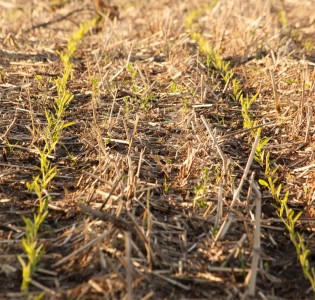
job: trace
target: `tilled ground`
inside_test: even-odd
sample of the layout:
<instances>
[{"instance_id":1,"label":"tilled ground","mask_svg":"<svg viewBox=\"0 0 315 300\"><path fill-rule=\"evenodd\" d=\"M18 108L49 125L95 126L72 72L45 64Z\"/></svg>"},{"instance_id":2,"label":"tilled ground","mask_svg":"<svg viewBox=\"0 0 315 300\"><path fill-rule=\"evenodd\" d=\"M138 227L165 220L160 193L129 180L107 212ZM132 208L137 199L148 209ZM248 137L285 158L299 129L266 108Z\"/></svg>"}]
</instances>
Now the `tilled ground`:
<instances>
[{"instance_id":1,"label":"tilled ground","mask_svg":"<svg viewBox=\"0 0 315 300\"><path fill-rule=\"evenodd\" d=\"M241 104L232 100L233 86L226 84L215 70L208 67L206 58L185 25L190 14L201 7L206 7L193 26L230 63L245 95L260 94L250 109L250 116L262 129L262 137L271 138L264 150L269 152L273 165L279 165L278 174L284 192L289 191L289 206L303 213L295 228L302 233L311 252L310 263L314 266L314 152L313 139L314 45L314 17L310 13L313 1L218 1L211 9L204 6L207 1L138 1L113 2L95 28L84 37L73 60L74 73L67 87L75 96L64 118L75 124L65 129L54 153L50 158L58 173L49 188L52 198L49 208L49 216L41 229L40 243L45 244L45 251L30 288L30 299L44 290L46 299L242 299L247 297L254 237L255 201L248 175L233 208L231 204L235 189L239 184L254 141L249 130L245 130ZM25 297L20 291L22 270L16 255L24 256L20 241L24 234L23 216L32 217L38 207L38 200L25 186L39 172L34 168L39 165L38 147L44 145L45 109L52 110L56 93L55 79L61 74L63 66L57 53L65 47L71 34L81 23L98 15L90 1L20 1L0 1L0 94L2 160L0 164L0 299L17 299ZM312 295L309 282L305 279L294 247L277 213L278 205L267 191L262 188L261 248L256 287L257 299L311 299ZM218 229L232 210L235 218L223 238L217 239ZM264 170L254 161L251 166L252 182L264 177ZM114 4L119 8L119 18L107 18L117 11ZM281 106L275 107L275 89ZM222 217L218 206L218 199L222 200ZM275 76L276 89L273 84L271 73Z\"/></svg>"}]
</instances>

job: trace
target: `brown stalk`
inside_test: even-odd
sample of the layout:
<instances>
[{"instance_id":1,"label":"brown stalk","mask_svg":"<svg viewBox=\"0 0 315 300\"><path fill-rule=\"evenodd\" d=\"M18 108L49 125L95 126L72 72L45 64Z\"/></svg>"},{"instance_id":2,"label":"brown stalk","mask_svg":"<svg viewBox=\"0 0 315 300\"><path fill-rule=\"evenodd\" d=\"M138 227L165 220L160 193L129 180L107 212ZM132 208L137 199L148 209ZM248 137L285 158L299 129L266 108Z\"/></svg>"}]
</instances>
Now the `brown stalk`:
<instances>
[{"instance_id":1,"label":"brown stalk","mask_svg":"<svg viewBox=\"0 0 315 300\"><path fill-rule=\"evenodd\" d=\"M130 232L125 232L125 239L126 263L126 274L127 294L127 300L132 300L133 298L132 278L132 270L131 253L132 249L131 238Z\"/></svg>"},{"instance_id":2,"label":"brown stalk","mask_svg":"<svg viewBox=\"0 0 315 300\"><path fill-rule=\"evenodd\" d=\"M212 131L210 126L203 115L201 115L201 119L205 126L212 139L213 143L217 150L222 160L223 165L222 172L224 176L227 172L227 168L228 160L225 156L219 145L215 136Z\"/></svg>"},{"instance_id":3,"label":"brown stalk","mask_svg":"<svg viewBox=\"0 0 315 300\"><path fill-rule=\"evenodd\" d=\"M253 144L251 152L248 158L248 160L244 171L238 187L234 192L233 197L233 199L230 205L230 209L232 209L235 203L239 198L239 194L247 177L250 167L254 158L255 153L260 139L260 135L257 135ZM228 230L234 219L234 213L230 212L225 219L225 220L221 226L215 238L215 241L224 237Z\"/></svg>"},{"instance_id":4,"label":"brown stalk","mask_svg":"<svg viewBox=\"0 0 315 300\"><path fill-rule=\"evenodd\" d=\"M271 78L272 85L273 89L274 96L275 108L277 112L277 113L281 113L281 109L279 101L279 96L276 84L275 79L274 73L272 69L269 69L270 74Z\"/></svg>"},{"instance_id":5,"label":"brown stalk","mask_svg":"<svg viewBox=\"0 0 315 300\"><path fill-rule=\"evenodd\" d=\"M253 190L255 191L256 197L256 208L255 212L254 233L254 237L252 251L252 259L250 272L248 273L245 281L248 285L248 294L253 297L255 296L256 292L256 285L258 269L259 259L260 261L261 246L261 242L260 238L261 234L261 193L257 184L258 183L254 183L253 186Z\"/></svg>"},{"instance_id":6,"label":"brown stalk","mask_svg":"<svg viewBox=\"0 0 315 300\"><path fill-rule=\"evenodd\" d=\"M109 230L97 237L93 239L84 245L74 251L65 257L61 259L57 262L51 266L55 268L64 264L76 256L76 255L81 253L88 249L94 245L98 242L102 240L109 235L115 230L113 229L111 229Z\"/></svg>"}]
</instances>

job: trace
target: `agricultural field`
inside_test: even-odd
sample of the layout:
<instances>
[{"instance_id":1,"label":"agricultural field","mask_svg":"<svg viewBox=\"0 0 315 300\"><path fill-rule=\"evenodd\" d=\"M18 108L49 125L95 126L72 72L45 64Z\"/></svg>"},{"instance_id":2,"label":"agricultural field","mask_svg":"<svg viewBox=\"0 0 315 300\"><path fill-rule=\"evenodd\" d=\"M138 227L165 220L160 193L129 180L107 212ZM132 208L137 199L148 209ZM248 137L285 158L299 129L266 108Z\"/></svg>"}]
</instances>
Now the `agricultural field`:
<instances>
[{"instance_id":1,"label":"agricultural field","mask_svg":"<svg viewBox=\"0 0 315 300\"><path fill-rule=\"evenodd\" d=\"M315 4L313 0L189 0L135 0L99 1L77 0L6 0L0 3L0 299L293 299L315 299L315 115L313 111L315 92Z\"/></svg>"}]
</instances>

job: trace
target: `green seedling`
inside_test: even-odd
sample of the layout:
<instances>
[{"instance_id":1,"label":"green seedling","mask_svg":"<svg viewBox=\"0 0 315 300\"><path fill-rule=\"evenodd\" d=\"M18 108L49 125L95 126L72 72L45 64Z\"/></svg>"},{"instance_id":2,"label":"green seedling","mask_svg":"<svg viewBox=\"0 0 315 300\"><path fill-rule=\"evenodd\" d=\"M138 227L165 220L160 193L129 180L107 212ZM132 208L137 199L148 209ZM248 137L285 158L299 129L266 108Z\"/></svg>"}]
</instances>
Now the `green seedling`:
<instances>
[{"instance_id":1,"label":"green seedling","mask_svg":"<svg viewBox=\"0 0 315 300\"><path fill-rule=\"evenodd\" d=\"M130 64L129 63L126 67L126 70L129 74L133 81L134 78L135 80L135 78L137 74L137 69Z\"/></svg>"},{"instance_id":2,"label":"green seedling","mask_svg":"<svg viewBox=\"0 0 315 300\"><path fill-rule=\"evenodd\" d=\"M264 148L268 143L270 139L271 138L263 137L262 137L259 142L258 147L257 145L255 156L254 158L257 163L262 167L264 166L265 162L265 152ZM261 130L260 128L259 131L255 134L260 134ZM269 159L269 154L267 154L268 156Z\"/></svg>"},{"instance_id":3,"label":"green seedling","mask_svg":"<svg viewBox=\"0 0 315 300\"><path fill-rule=\"evenodd\" d=\"M34 78L37 83L37 86L39 89L42 88L43 78L43 76L39 75L35 75L35 77Z\"/></svg>"},{"instance_id":4,"label":"green seedling","mask_svg":"<svg viewBox=\"0 0 315 300\"><path fill-rule=\"evenodd\" d=\"M207 167L203 167L201 171L201 180L194 189L195 194L194 201L194 207L198 206L198 207L202 209L206 208L207 204L206 201L206 197L210 190L210 169Z\"/></svg>"},{"instance_id":5,"label":"green seedling","mask_svg":"<svg viewBox=\"0 0 315 300\"><path fill-rule=\"evenodd\" d=\"M285 11L283 9L279 11L278 14L278 18L279 22L284 29L288 24L287 16Z\"/></svg>"},{"instance_id":6,"label":"green seedling","mask_svg":"<svg viewBox=\"0 0 315 300\"><path fill-rule=\"evenodd\" d=\"M233 79L232 82L232 92L230 97L236 102L240 101L243 93L242 91L240 82L237 79Z\"/></svg>"},{"instance_id":7,"label":"green seedling","mask_svg":"<svg viewBox=\"0 0 315 300\"><path fill-rule=\"evenodd\" d=\"M280 208L278 213L280 217L285 225L289 233L290 238L296 250L298 258L303 270L304 276L308 279L311 284L313 290L315 293L315 271L314 267L311 267L309 257L311 255L311 251L307 247L303 238L304 237L295 231L295 225L301 216L302 212L296 214L293 209L289 208L288 203L288 198L289 194L287 192L284 197L280 201Z\"/></svg>"},{"instance_id":8,"label":"green seedling","mask_svg":"<svg viewBox=\"0 0 315 300\"><path fill-rule=\"evenodd\" d=\"M124 106L124 110L127 118L129 116L130 112L134 111L135 107L134 109L134 102L138 100L137 99L133 97L128 96L124 96L126 97L123 97Z\"/></svg>"},{"instance_id":9,"label":"green seedling","mask_svg":"<svg viewBox=\"0 0 315 300\"><path fill-rule=\"evenodd\" d=\"M180 111L181 116L184 120L186 118L189 111L189 104L190 104L188 99L184 99L181 107L179 111Z\"/></svg>"},{"instance_id":10,"label":"green seedling","mask_svg":"<svg viewBox=\"0 0 315 300\"><path fill-rule=\"evenodd\" d=\"M283 81L290 85L295 84L299 83L298 82L298 80L296 79L286 79Z\"/></svg>"},{"instance_id":11,"label":"green seedling","mask_svg":"<svg viewBox=\"0 0 315 300\"><path fill-rule=\"evenodd\" d=\"M142 95L139 101L140 101L140 108L145 110L143 111L147 112L149 110L152 104L152 103L156 98L155 94L153 93L144 93L146 94Z\"/></svg>"},{"instance_id":12,"label":"green seedling","mask_svg":"<svg viewBox=\"0 0 315 300\"><path fill-rule=\"evenodd\" d=\"M169 87L169 91L172 93L179 93L183 91L183 89L182 85L177 83L174 81L173 80Z\"/></svg>"},{"instance_id":13,"label":"green seedling","mask_svg":"<svg viewBox=\"0 0 315 300\"><path fill-rule=\"evenodd\" d=\"M36 147L40 157L40 166L35 168L39 174L34 177L32 182L27 182L26 185L29 191L36 194L39 206L37 212L33 215L33 220L29 218L23 217L25 225L25 237L22 238L22 246L27 258L26 260L19 256L18 259L22 267L22 279L21 290L27 293L33 276L37 269L44 251L44 246L38 242L39 234L41 227L48 215L48 206L51 199L49 191L50 184L57 174L57 168L50 162L49 158L55 150L63 130L74 123L72 122L66 122L64 119L66 112L74 96L67 88L68 81L71 80L73 73L73 65L71 61L78 45L86 32L95 25L95 20L84 24L77 30L73 34L68 43L66 50L59 53L61 59L64 67L62 74L54 81L57 89L57 95L54 99L54 105L52 110L45 109L45 113L47 125L43 128L37 130L38 135L41 136L44 143L43 147ZM37 76L35 79L40 84L41 78ZM39 300L42 296L38 296Z\"/></svg>"},{"instance_id":14,"label":"green seedling","mask_svg":"<svg viewBox=\"0 0 315 300\"><path fill-rule=\"evenodd\" d=\"M264 146L268 143L269 138L263 136L256 151L255 159L261 167L265 167L265 178L258 180L260 184L268 189L279 207L279 215L287 229L291 240L295 247L302 268L305 276L310 282L315 293L315 269L310 267L309 257L310 251L306 246L302 236L296 232L296 225L301 213L296 214L293 210L289 208L287 203L289 195L287 191L282 199L281 197L282 185L278 183L278 177L277 175L278 167L272 167L269 152L263 150ZM190 33L191 38L195 40L199 47L200 51L206 55L207 59L207 65L226 83L232 82L232 89L231 98L235 101L240 102L244 128L251 128L256 125L256 121L253 121L250 114L250 108L253 103L258 98L258 93L253 96L245 95L242 90L241 83L236 79L232 79L234 74L230 68L229 64L224 61L219 52L215 52L202 35L198 31L198 18L206 11L205 7L201 7L190 13L186 20L185 24ZM277 16L282 27L286 28L288 23L285 11L281 10ZM196 197L202 196L205 192L205 185L202 181L195 189ZM260 129L255 130L251 130L251 135L255 138L257 134L260 134ZM213 1L210 5L215 5L218 1Z\"/></svg>"},{"instance_id":15,"label":"green seedling","mask_svg":"<svg viewBox=\"0 0 315 300\"><path fill-rule=\"evenodd\" d=\"M170 185L167 181L167 179L165 175L164 177L164 184L163 182L164 189L164 193L168 193L169 189L170 189Z\"/></svg>"},{"instance_id":16,"label":"green seedling","mask_svg":"<svg viewBox=\"0 0 315 300\"><path fill-rule=\"evenodd\" d=\"M311 40L307 40L302 43L305 50L308 51L312 51L314 49L314 45L312 41Z\"/></svg>"}]
</instances>

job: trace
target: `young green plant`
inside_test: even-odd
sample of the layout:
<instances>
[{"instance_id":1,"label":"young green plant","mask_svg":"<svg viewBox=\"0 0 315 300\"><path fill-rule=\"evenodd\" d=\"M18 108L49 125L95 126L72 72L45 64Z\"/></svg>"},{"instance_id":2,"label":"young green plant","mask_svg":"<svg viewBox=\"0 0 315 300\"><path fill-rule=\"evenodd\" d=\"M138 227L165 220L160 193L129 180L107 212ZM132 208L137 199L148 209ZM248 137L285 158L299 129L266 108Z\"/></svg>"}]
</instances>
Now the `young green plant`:
<instances>
[{"instance_id":1,"label":"young green plant","mask_svg":"<svg viewBox=\"0 0 315 300\"><path fill-rule=\"evenodd\" d=\"M49 191L50 183L57 174L57 167L50 162L50 158L54 151L60 139L61 134L64 129L73 124L73 122L66 122L64 118L66 111L74 97L72 93L67 89L67 85L73 73L73 65L71 60L76 50L78 45L87 31L95 25L95 19L82 25L72 35L65 50L59 54L64 66L62 74L55 81L57 91L57 95L54 100L53 110L45 109L45 113L47 125L43 128L38 129L37 132L43 138L43 147L36 147L39 154L40 166L36 168L39 174L34 177L32 182L27 182L26 185L29 191L36 194L38 203L38 209L32 218L23 217L25 224L25 237L23 237L21 243L27 259L22 258L22 256L17 256L22 268L22 279L21 290L27 293L33 276L37 269L44 251L44 245L40 243L38 239L40 230L44 222L48 215L48 207L51 197Z\"/></svg>"},{"instance_id":2,"label":"young green plant","mask_svg":"<svg viewBox=\"0 0 315 300\"><path fill-rule=\"evenodd\" d=\"M303 236L296 232L295 226L301 214L301 213L296 214L287 204L289 194L287 191L282 199L281 196L282 184L277 185L278 179L277 173L278 167L272 167L272 163L270 160L270 154L263 149L269 141L268 137L262 137L256 150L255 159L261 166L265 168L265 180L260 178L259 183L267 188L275 200L279 208L278 213L289 233L291 241L295 247L297 254L305 276L311 284L313 290L315 293L315 270L310 265L309 257L311 253L305 244ZM256 121L253 121L250 114L250 107L258 97L258 93L251 97L244 95L240 82L235 78L233 79L234 73L230 68L229 63L224 61L220 54L213 49L206 40L204 36L196 30L199 17L203 14L206 9L211 9L218 1L212 1L208 6L197 9L189 14L186 20L186 27L190 32L190 36L195 40L198 45L200 50L206 55L208 67L218 74L227 86L231 81L232 87L232 92L230 96L234 101L240 102L244 128L251 128L256 125ZM251 130L251 134L253 138L260 133L260 129ZM282 26L286 26L286 20L282 15ZM280 113L280 106L276 103L277 112Z\"/></svg>"}]
</instances>

